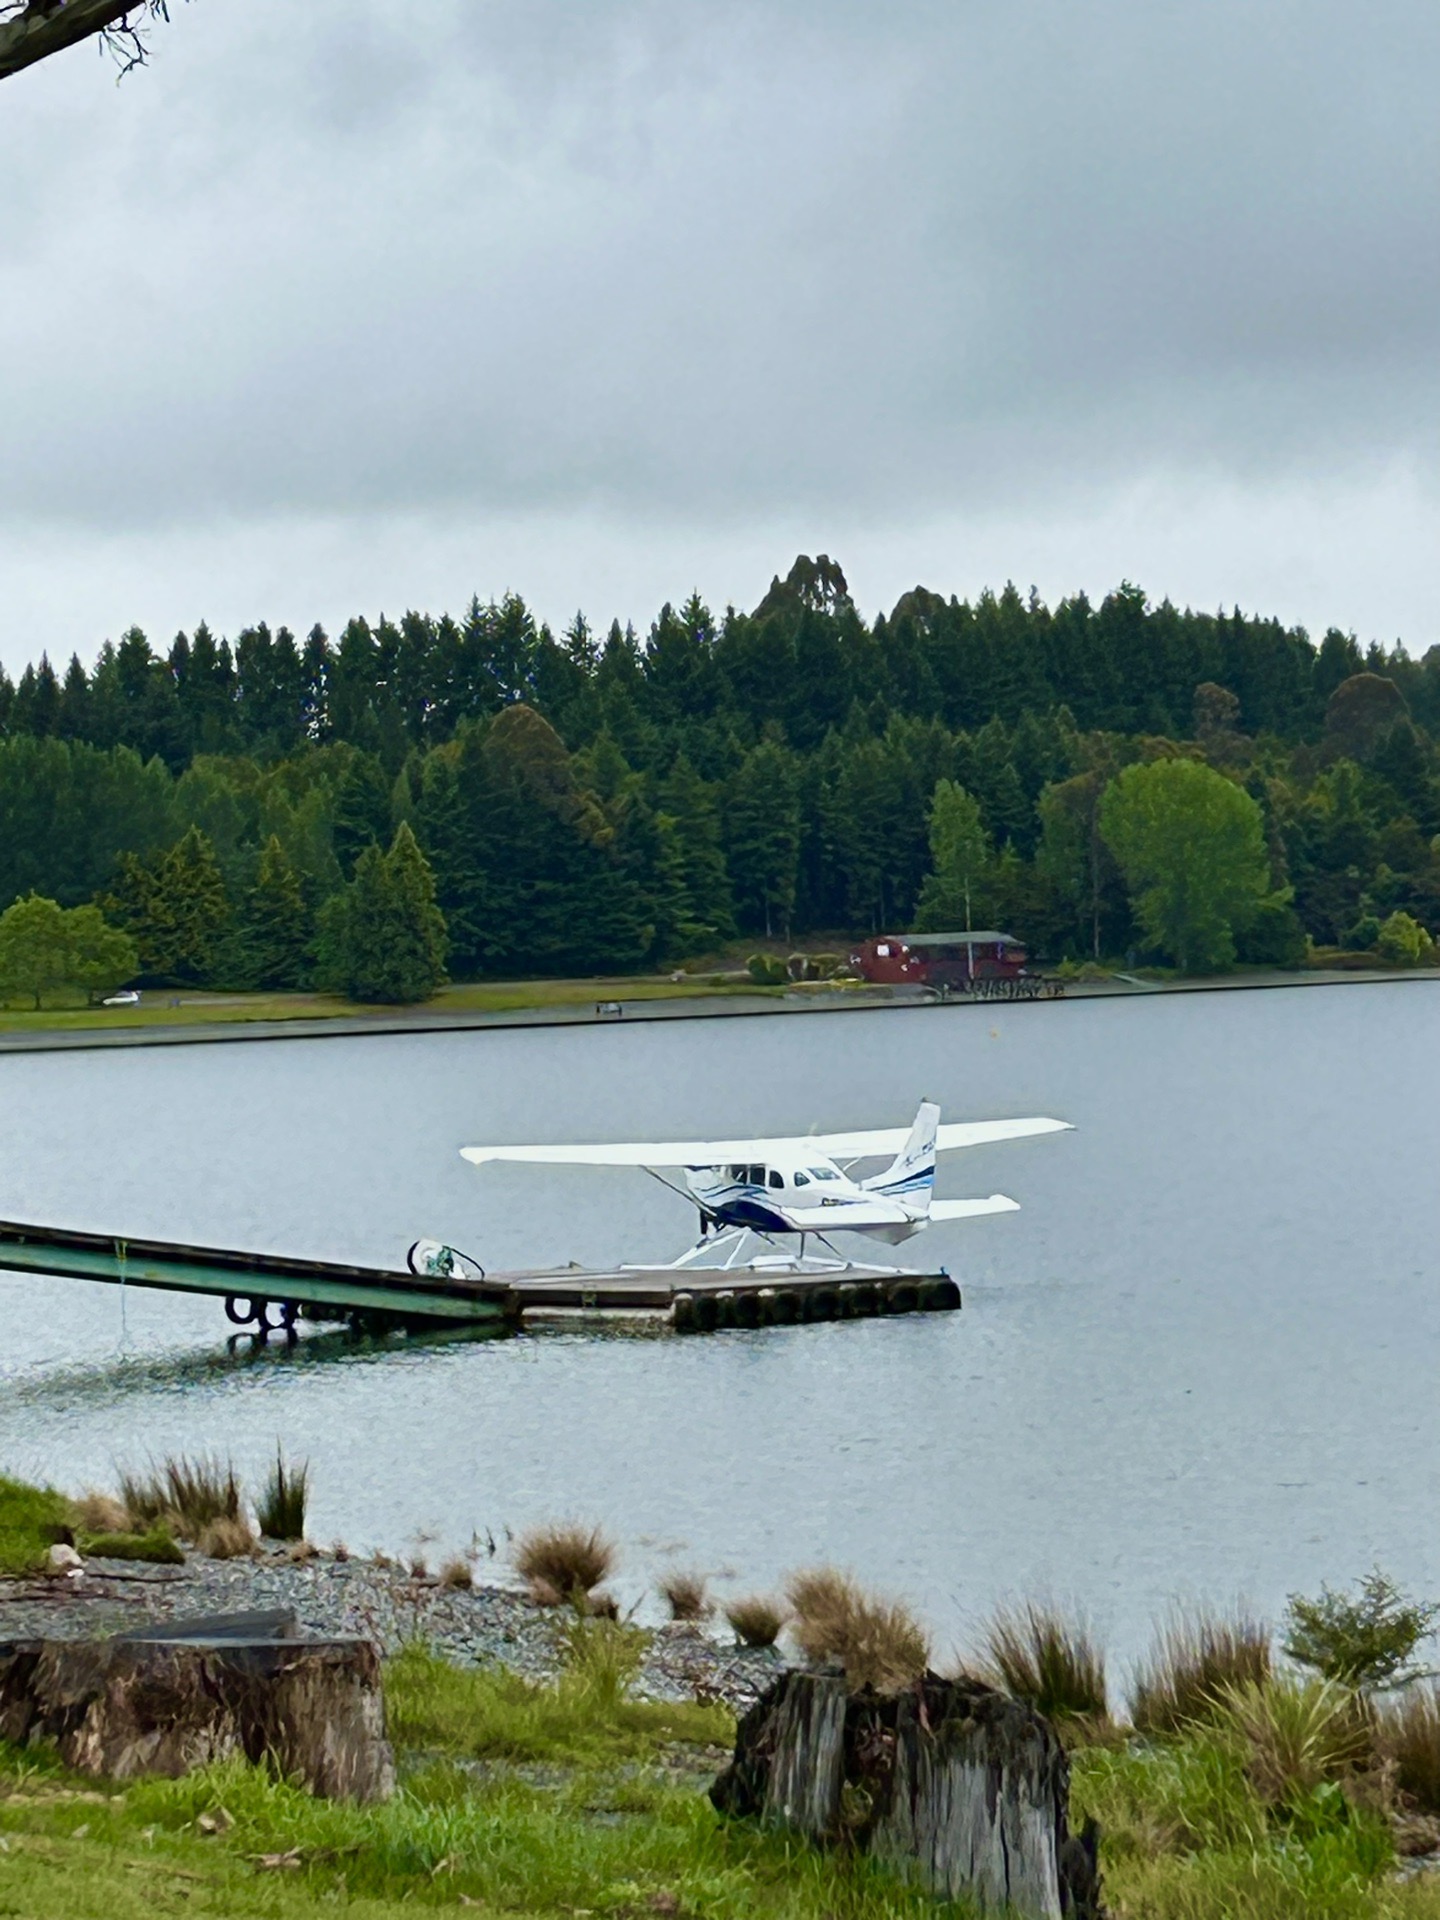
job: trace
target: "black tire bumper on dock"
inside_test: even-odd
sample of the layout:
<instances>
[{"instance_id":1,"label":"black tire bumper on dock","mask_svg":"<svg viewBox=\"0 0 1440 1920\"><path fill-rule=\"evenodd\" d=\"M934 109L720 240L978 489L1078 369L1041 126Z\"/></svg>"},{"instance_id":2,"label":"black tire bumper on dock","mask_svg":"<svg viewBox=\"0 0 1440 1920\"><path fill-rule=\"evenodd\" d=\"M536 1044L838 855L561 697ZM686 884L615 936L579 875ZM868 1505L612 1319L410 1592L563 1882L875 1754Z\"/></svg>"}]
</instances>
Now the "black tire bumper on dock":
<instances>
[{"instance_id":1,"label":"black tire bumper on dock","mask_svg":"<svg viewBox=\"0 0 1440 1920\"><path fill-rule=\"evenodd\" d=\"M676 1292L669 1316L674 1332L685 1334L789 1325L912 1313L954 1312L962 1307L959 1285L946 1274L932 1275L898 1275L892 1280L869 1277L851 1281L838 1277L821 1281L797 1276L796 1281L758 1285L741 1281L733 1287L708 1287Z\"/></svg>"}]
</instances>

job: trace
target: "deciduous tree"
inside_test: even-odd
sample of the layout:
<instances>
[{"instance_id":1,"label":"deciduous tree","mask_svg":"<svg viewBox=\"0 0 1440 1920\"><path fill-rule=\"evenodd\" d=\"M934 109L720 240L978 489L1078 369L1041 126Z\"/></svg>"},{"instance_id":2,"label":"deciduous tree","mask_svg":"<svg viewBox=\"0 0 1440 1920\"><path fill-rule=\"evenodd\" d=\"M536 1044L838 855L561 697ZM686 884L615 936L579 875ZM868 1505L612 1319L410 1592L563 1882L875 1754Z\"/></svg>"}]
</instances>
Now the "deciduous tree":
<instances>
[{"instance_id":1,"label":"deciduous tree","mask_svg":"<svg viewBox=\"0 0 1440 1920\"><path fill-rule=\"evenodd\" d=\"M944 778L935 785L929 819L929 839L933 867L923 883L915 917L915 931L926 932L958 930L972 926L976 898L991 862L991 847L976 800L958 783Z\"/></svg>"},{"instance_id":2,"label":"deciduous tree","mask_svg":"<svg viewBox=\"0 0 1440 1920\"><path fill-rule=\"evenodd\" d=\"M1234 782L1200 762L1173 757L1125 768L1107 789L1101 808L1101 831L1126 877L1136 915L1151 941L1188 973L1229 966L1235 958L1234 930L1252 919L1271 892L1262 816L1257 803Z\"/></svg>"}]
</instances>

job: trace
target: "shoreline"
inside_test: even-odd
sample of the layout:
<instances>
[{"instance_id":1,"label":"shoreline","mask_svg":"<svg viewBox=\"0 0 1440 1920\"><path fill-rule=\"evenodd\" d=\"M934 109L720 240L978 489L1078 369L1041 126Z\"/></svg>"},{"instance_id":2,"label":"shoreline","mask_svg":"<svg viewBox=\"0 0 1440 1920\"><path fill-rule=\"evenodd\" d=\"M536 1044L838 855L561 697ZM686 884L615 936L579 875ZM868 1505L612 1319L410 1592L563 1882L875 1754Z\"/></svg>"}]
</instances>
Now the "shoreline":
<instances>
[{"instance_id":1,"label":"shoreline","mask_svg":"<svg viewBox=\"0 0 1440 1920\"><path fill-rule=\"evenodd\" d=\"M600 997L592 1006L574 1003L453 1011L429 1006L380 1013L300 1014L281 1019L265 1018L162 1024L131 1024L75 1029L0 1030L0 1054L291 1040L307 1040L542 1028L597 1028L681 1020L706 1020L875 1011L993 1012L1097 999L1122 1000L1163 996L1345 986L1398 985L1440 981L1440 968L1362 970L1251 971L1216 977L1155 981L1120 974L1108 980L1067 982L1063 995L1027 1001L957 998L942 1002L922 990L884 987L822 991L792 990L783 994L711 993L625 1000L623 982L596 981ZM598 1011L618 1006L623 1012Z\"/></svg>"},{"instance_id":2,"label":"shoreline","mask_svg":"<svg viewBox=\"0 0 1440 1920\"><path fill-rule=\"evenodd\" d=\"M94 1640L159 1622L282 1608L293 1610L304 1630L324 1637L359 1635L373 1641L387 1658L418 1641L461 1666L501 1665L529 1680L552 1681L562 1666L558 1631L567 1609L539 1607L519 1587L476 1579L470 1588L447 1585L435 1572L416 1573L382 1556L367 1557L319 1550L302 1557L281 1548L263 1546L254 1554L218 1560L188 1549L182 1566L86 1557L78 1576L39 1575L0 1580L0 1639ZM697 1625L668 1622L648 1628L648 1648L639 1679L640 1696L665 1701L694 1699L698 1687L741 1712L788 1662L776 1649L750 1649L713 1637Z\"/></svg>"}]
</instances>

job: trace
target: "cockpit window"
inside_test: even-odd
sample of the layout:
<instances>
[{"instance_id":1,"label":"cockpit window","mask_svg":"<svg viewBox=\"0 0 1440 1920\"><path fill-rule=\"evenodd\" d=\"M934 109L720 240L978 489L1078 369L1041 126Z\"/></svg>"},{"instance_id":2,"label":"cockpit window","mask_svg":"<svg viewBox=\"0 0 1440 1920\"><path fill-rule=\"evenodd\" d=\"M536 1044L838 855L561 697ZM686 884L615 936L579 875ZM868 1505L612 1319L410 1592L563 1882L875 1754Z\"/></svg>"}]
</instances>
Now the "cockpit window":
<instances>
[{"instance_id":1,"label":"cockpit window","mask_svg":"<svg viewBox=\"0 0 1440 1920\"><path fill-rule=\"evenodd\" d=\"M768 1183L771 1188L783 1188L784 1182L782 1174L778 1170L770 1169L768 1176Z\"/></svg>"},{"instance_id":2,"label":"cockpit window","mask_svg":"<svg viewBox=\"0 0 1440 1920\"><path fill-rule=\"evenodd\" d=\"M805 1185L810 1183L810 1176L804 1172L797 1170L794 1175L794 1183L797 1187Z\"/></svg>"},{"instance_id":3,"label":"cockpit window","mask_svg":"<svg viewBox=\"0 0 1440 1920\"><path fill-rule=\"evenodd\" d=\"M831 1169L817 1167L810 1169L811 1176L818 1181L834 1181L840 1177L837 1172Z\"/></svg>"}]
</instances>

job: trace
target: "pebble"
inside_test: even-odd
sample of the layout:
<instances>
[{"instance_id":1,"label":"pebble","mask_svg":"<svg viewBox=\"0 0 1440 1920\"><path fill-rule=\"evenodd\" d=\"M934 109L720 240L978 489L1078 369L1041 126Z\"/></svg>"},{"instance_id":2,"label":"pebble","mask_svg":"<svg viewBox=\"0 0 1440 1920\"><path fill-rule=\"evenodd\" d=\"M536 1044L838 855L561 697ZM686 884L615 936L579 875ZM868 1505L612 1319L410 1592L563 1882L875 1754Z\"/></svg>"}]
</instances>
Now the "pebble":
<instances>
[{"instance_id":1,"label":"pebble","mask_svg":"<svg viewBox=\"0 0 1440 1920\"><path fill-rule=\"evenodd\" d=\"M500 1664L530 1679L551 1679L560 1667L560 1618L555 1610L537 1607L518 1589L497 1585L443 1586L437 1578L374 1560L321 1555L294 1561L283 1550L262 1552L254 1559L213 1560L193 1553L177 1568L86 1558L81 1577L0 1582L0 1643L30 1638L98 1638L153 1622L277 1608L293 1609L304 1630L320 1636L360 1635L390 1655L418 1639L460 1665ZM717 1699L739 1712L748 1707L785 1663L775 1649L745 1649L690 1624L652 1629L636 1690L647 1699Z\"/></svg>"}]
</instances>

